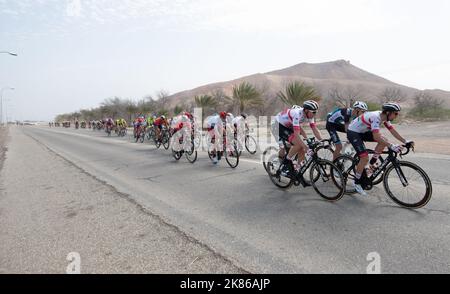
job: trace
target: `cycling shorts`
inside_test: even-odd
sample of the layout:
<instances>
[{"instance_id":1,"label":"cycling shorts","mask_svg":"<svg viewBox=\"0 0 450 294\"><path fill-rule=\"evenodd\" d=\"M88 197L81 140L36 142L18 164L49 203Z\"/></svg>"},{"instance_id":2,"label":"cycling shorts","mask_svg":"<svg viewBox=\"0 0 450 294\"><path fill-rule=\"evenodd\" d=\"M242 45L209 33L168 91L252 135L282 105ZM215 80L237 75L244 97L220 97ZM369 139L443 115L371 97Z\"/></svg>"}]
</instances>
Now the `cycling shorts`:
<instances>
[{"instance_id":1,"label":"cycling shorts","mask_svg":"<svg viewBox=\"0 0 450 294\"><path fill-rule=\"evenodd\" d=\"M293 139L294 135L294 130L290 128L288 128L281 124L275 121L272 125L271 130L272 134L280 145L281 144L285 141L291 143Z\"/></svg>"},{"instance_id":2,"label":"cycling shorts","mask_svg":"<svg viewBox=\"0 0 450 294\"><path fill-rule=\"evenodd\" d=\"M331 140L336 144L342 144L342 143L337 132L346 133L345 130L345 126L344 124L340 124L332 123L327 121L326 128L326 129L330 135Z\"/></svg>"},{"instance_id":3,"label":"cycling shorts","mask_svg":"<svg viewBox=\"0 0 450 294\"><path fill-rule=\"evenodd\" d=\"M364 142L376 142L371 131L364 133L359 133L348 130L347 133L347 137L349 141L357 152L358 156L362 157L366 157L368 156L368 152Z\"/></svg>"}]
</instances>

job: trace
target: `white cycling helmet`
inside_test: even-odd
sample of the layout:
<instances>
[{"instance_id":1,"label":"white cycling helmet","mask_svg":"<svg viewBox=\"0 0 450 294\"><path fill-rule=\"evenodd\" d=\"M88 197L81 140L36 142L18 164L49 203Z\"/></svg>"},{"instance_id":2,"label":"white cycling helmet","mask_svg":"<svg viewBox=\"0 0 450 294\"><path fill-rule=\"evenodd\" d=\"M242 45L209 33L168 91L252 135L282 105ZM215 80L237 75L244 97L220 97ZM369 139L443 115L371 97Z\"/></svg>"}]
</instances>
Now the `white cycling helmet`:
<instances>
[{"instance_id":1,"label":"white cycling helmet","mask_svg":"<svg viewBox=\"0 0 450 294\"><path fill-rule=\"evenodd\" d=\"M319 104L315 101L311 100L307 100L309 101L305 101L303 105L303 108L311 111L317 111L319 108Z\"/></svg>"},{"instance_id":2,"label":"white cycling helmet","mask_svg":"<svg viewBox=\"0 0 450 294\"><path fill-rule=\"evenodd\" d=\"M297 105L293 105L292 109L298 109L303 108L301 106Z\"/></svg>"},{"instance_id":3,"label":"white cycling helmet","mask_svg":"<svg viewBox=\"0 0 450 294\"><path fill-rule=\"evenodd\" d=\"M382 110L386 112L389 111L393 112L397 112L401 111L401 108L399 104L394 102L387 102L389 103L384 103L382 106Z\"/></svg>"},{"instance_id":4,"label":"white cycling helmet","mask_svg":"<svg viewBox=\"0 0 450 294\"><path fill-rule=\"evenodd\" d=\"M365 111L368 111L368 107L366 103L364 102L358 101L353 104L353 108L357 108Z\"/></svg>"}]
</instances>

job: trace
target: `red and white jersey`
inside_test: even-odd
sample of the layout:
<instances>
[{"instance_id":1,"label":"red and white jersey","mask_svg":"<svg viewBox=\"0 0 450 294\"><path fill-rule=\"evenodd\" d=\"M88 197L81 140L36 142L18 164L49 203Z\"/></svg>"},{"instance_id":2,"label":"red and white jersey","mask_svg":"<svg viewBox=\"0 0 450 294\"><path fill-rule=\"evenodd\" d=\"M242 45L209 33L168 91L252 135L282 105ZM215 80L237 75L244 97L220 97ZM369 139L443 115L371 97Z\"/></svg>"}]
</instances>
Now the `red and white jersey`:
<instances>
[{"instance_id":1,"label":"red and white jersey","mask_svg":"<svg viewBox=\"0 0 450 294\"><path fill-rule=\"evenodd\" d=\"M286 109L278 114L276 117L276 121L287 128L300 129L301 124L307 123L308 122L312 128L316 125L314 119L315 118L309 119L307 118L304 112L304 108L296 108L294 109Z\"/></svg>"},{"instance_id":2,"label":"red and white jersey","mask_svg":"<svg viewBox=\"0 0 450 294\"><path fill-rule=\"evenodd\" d=\"M349 126L348 130L358 133L365 133L370 131L376 133L380 131L381 117L381 111L377 111L373 112L367 112L352 121ZM389 130L394 128L390 122L386 121L383 125Z\"/></svg>"},{"instance_id":3,"label":"red and white jersey","mask_svg":"<svg viewBox=\"0 0 450 294\"><path fill-rule=\"evenodd\" d=\"M179 115L173 118L171 123L171 127L175 129L180 129L184 126L189 127L191 126L190 120L188 116L183 114L184 115Z\"/></svg>"}]
</instances>

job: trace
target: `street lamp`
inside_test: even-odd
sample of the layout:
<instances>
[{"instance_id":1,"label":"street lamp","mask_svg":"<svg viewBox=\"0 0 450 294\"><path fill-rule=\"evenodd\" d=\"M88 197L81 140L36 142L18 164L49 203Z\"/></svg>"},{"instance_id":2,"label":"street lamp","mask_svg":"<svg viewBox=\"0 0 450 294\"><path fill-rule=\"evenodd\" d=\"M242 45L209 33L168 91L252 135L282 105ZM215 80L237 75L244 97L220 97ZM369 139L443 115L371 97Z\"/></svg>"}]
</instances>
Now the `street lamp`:
<instances>
[{"instance_id":1,"label":"street lamp","mask_svg":"<svg viewBox=\"0 0 450 294\"><path fill-rule=\"evenodd\" d=\"M15 53L6 51L0 51L0 53L12 55L10 56L17 56L15 57L19 56Z\"/></svg>"},{"instance_id":2,"label":"street lamp","mask_svg":"<svg viewBox=\"0 0 450 294\"><path fill-rule=\"evenodd\" d=\"M4 124L3 123L3 91L6 90L15 90L15 88L9 87L5 87L0 89L0 125Z\"/></svg>"}]
</instances>

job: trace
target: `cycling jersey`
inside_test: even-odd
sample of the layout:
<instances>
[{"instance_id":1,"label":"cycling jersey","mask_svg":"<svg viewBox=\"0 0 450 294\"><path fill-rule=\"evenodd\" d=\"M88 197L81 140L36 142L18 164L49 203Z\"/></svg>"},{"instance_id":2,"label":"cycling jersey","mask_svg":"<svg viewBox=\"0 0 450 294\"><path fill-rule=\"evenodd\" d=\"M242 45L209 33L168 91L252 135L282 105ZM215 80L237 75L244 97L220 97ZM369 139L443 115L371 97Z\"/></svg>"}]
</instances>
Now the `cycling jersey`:
<instances>
[{"instance_id":1,"label":"cycling jersey","mask_svg":"<svg viewBox=\"0 0 450 294\"><path fill-rule=\"evenodd\" d=\"M314 119L315 118L309 119L307 118L304 112L304 108L296 108L294 109L286 109L278 114L276 117L276 121L284 127L296 130L300 130L300 125L306 122L309 122L311 128L316 126Z\"/></svg>"},{"instance_id":2,"label":"cycling jersey","mask_svg":"<svg viewBox=\"0 0 450 294\"><path fill-rule=\"evenodd\" d=\"M328 114L327 118L327 122L333 123L336 124L349 123L351 119L352 113L352 109L350 108L340 108L342 109L337 109L334 111Z\"/></svg>"},{"instance_id":3,"label":"cycling jersey","mask_svg":"<svg viewBox=\"0 0 450 294\"><path fill-rule=\"evenodd\" d=\"M212 115L214 116L209 116L207 119L207 127L209 130L214 129L215 126L218 126L223 123L222 120L219 115Z\"/></svg>"},{"instance_id":4,"label":"cycling jersey","mask_svg":"<svg viewBox=\"0 0 450 294\"><path fill-rule=\"evenodd\" d=\"M239 116L235 117L232 121L232 123L234 126L238 126L238 125L246 123L245 118L241 116Z\"/></svg>"},{"instance_id":5,"label":"cycling jersey","mask_svg":"<svg viewBox=\"0 0 450 294\"><path fill-rule=\"evenodd\" d=\"M179 115L173 119L171 123L171 128L175 130L173 131L176 132L183 128L184 126L188 128L192 127L191 126L190 120L188 116L184 115Z\"/></svg>"},{"instance_id":6,"label":"cycling jersey","mask_svg":"<svg viewBox=\"0 0 450 294\"><path fill-rule=\"evenodd\" d=\"M381 111L377 111L373 112L367 112L352 121L347 129L353 132L362 134L367 132L371 132L376 133L380 131L381 117ZM384 122L384 126L389 130L391 130L394 128L391 123L387 121L388 122Z\"/></svg>"},{"instance_id":7,"label":"cycling jersey","mask_svg":"<svg viewBox=\"0 0 450 294\"><path fill-rule=\"evenodd\" d=\"M167 123L165 119L163 119L161 117L157 118L156 120L154 120L153 124L156 126L162 126L162 125Z\"/></svg>"}]
</instances>

